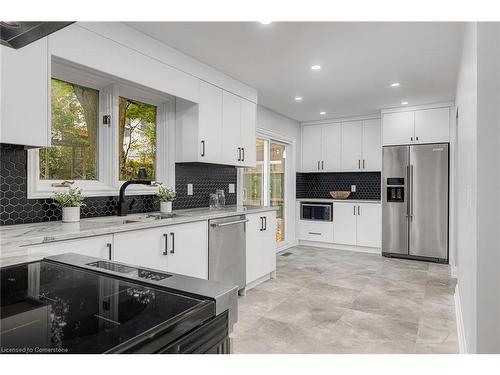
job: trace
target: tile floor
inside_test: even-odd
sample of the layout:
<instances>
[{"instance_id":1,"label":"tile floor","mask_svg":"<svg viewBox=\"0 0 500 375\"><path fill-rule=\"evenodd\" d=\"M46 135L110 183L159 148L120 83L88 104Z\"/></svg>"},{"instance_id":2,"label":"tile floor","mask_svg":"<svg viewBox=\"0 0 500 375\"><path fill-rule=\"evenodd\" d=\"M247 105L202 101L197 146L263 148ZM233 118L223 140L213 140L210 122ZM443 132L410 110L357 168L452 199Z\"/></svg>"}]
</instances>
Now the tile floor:
<instances>
[{"instance_id":1,"label":"tile floor","mask_svg":"<svg viewBox=\"0 0 500 375\"><path fill-rule=\"evenodd\" d=\"M458 353L458 347L453 296L456 280L450 277L450 266L424 262L387 258L372 254L299 246L287 250L292 255L286 256L277 255L277 278L266 282L247 292L246 296L239 298L239 320L232 335L234 353Z\"/></svg>"}]
</instances>

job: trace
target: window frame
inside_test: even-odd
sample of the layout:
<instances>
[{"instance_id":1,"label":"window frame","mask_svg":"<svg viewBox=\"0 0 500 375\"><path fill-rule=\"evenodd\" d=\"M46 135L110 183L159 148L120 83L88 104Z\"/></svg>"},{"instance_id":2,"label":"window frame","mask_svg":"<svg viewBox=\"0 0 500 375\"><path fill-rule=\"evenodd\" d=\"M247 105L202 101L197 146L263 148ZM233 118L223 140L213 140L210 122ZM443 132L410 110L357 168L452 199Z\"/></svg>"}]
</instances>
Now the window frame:
<instances>
[{"instance_id":1,"label":"window frame","mask_svg":"<svg viewBox=\"0 0 500 375\"><path fill-rule=\"evenodd\" d=\"M52 72L49 82L54 78L94 89L99 91L97 166L98 176L97 180L75 180L74 186L81 188L84 195L89 197L112 196L118 195L121 185L125 182L119 180L119 153L118 120L119 96L124 97L157 106L156 137L156 180L170 186L174 186L175 176L175 97L168 94L163 93L93 71L53 57L52 66ZM64 187L55 187L51 185L62 180L40 180L39 149L29 149L28 154L28 165L27 176L28 190L27 195L28 199L50 198L54 193L68 190ZM127 190L127 195L151 195L157 193L158 188L141 185L130 185ZM111 115L111 125L105 125L102 120L104 115ZM50 85L49 88L49 114L51 113ZM51 126L49 126L49 140L51 137ZM51 116L49 115L48 123L51 124Z\"/></svg>"}]
</instances>

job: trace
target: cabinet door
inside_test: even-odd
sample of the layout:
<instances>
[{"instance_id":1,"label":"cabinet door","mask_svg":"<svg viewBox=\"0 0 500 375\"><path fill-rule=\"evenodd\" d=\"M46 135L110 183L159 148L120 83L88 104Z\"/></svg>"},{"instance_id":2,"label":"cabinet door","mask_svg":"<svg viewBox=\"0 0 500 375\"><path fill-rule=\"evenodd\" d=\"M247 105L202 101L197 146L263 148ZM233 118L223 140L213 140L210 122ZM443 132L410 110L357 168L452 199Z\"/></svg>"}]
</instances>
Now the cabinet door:
<instances>
[{"instance_id":1,"label":"cabinet door","mask_svg":"<svg viewBox=\"0 0 500 375\"><path fill-rule=\"evenodd\" d=\"M233 94L223 90L223 100L222 135L223 139L222 146L222 163L232 165L238 165L241 161L241 146L240 142L241 136L240 131L241 113L240 98Z\"/></svg>"},{"instance_id":2,"label":"cabinet door","mask_svg":"<svg viewBox=\"0 0 500 375\"><path fill-rule=\"evenodd\" d=\"M342 123L342 144L341 171L360 171L362 168L362 121L351 121Z\"/></svg>"},{"instance_id":3,"label":"cabinet door","mask_svg":"<svg viewBox=\"0 0 500 375\"><path fill-rule=\"evenodd\" d=\"M14 49L0 45L0 73L1 79L0 128L0 142L30 146L38 146L45 147L50 146L50 129L48 121L48 105L49 79L47 38L43 38L20 49Z\"/></svg>"},{"instance_id":4,"label":"cabinet door","mask_svg":"<svg viewBox=\"0 0 500 375\"><path fill-rule=\"evenodd\" d=\"M267 212L247 215L248 222L246 224L246 283L248 284L272 272L276 269L276 255L275 244L276 216L276 212Z\"/></svg>"},{"instance_id":5,"label":"cabinet door","mask_svg":"<svg viewBox=\"0 0 500 375\"><path fill-rule=\"evenodd\" d=\"M335 202L333 206L333 223L334 235L333 237L334 243L352 245L356 245L356 218L357 212L355 203L339 203Z\"/></svg>"},{"instance_id":6,"label":"cabinet door","mask_svg":"<svg viewBox=\"0 0 500 375\"><path fill-rule=\"evenodd\" d=\"M191 223L166 227L165 230L168 234L168 242L167 271L175 273L204 279L208 279L208 224L205 220L201 222Z\"/></svg>"},{"instance_id":7,"label":"cabinet door","mask_svg":"<svg viewBox=\"0 0 500 375\"><path fill-rule=\"evenodd\" d=\"M415 111L408 111L404 112L387 113L382 115L383 145L393 145L410 144L414 143L414 123Z\"/></svg>"},{"instance_id":8,"label":"cabinet door","mask_svg":"<svg viewBox=\"0 0 500 375\"><path fill-rule=\"evenodd\" d=\"M120 262L146 267L163 271L167 271L167 255L163 254L167 251L167 243L169 231L169 227L162 227L150 229L140 230L118 233L114 235L114 239L113 260Z\"/></svg>"},{"instance_id":9,"label":"cabinet door","mask_svg":"<svg viewBox=\"0 0 500 375\"><path fill-rule=\"evenodd\" d=\"M245 99L241 99L241 139L240 143L243 150L243 159L240 163L241 166L250 167L256 167L256 123L257 105L254 103Z\"/></svg>"},{"instance_id":10,"label":"cabinet door","mask_svg":"<svg viewBox=\"0 0 500 375\"><path fill-rule=\"evenodd\" d=\"M415 143L434 143L449 142L449 125L450 109L447 107L441 108L422 110L415 111Z\"/></svg>"},{"instance_id":11,"label":"cabinet door","mask_svg":"<svg viewBox=\"0 0 500 375\"><path fill-rule=\"evenodd\" d=\"M357 245L360 246L381 248L381 205L374 203L361 203L357 205Z\"/></svg>"},{"instance_id":12,"label":"cabinet door","mask_svg":"<svg viewBox=\"0 0 500 375\"><path fill-rule=\"evenodd\" d=\"M322 142L322 125L308 125L302 127L302 171L320 171L320 162L322 158L322 152L321 148Z\"/></svg>"},{"instance_id":13,"label":"cabinet door","mask_svg":"<svg viewBox=\"0 0 500 375\"><path fill-rule=\"evenodd\" d=\"M75 253L109 260L113 250L112 246L113 244L113 235L106 235L104 236L100 236L85 238L81 238L73 240L68 240L30 246L28 248L28 252L30 259L41 259L45 257L67 253Z\"/></svg>"},{"instance_id":14,"label":"cabinet door","mask_svg":"<svg viewBox=\"0 0 500 375\"><path fill-rule=\"evenodd\" d=\"M199 108L199 124L198 128L199 144L199 160L205 162L220 163L222 156L222 112L223 90L204 81L200 81Z\"/></svg>"},{"instance_id":15,"label":"cabinet door","mask_svg":"<svg viewBox=\"0 0 500 375\"><path fill-rule=\"evenodd\" d=\"M321 167L322 171L329 172L337 172L341 171L341 146L342 142L341 131L342 127L341 123L323 124L322 135L322 162Z\"/></svg>"},{"instance_id":16,"label":"cabinet door","mask_svg":"<svg viewBox=\"0 0 500 375\"><path fill-rule=\"evenodd\" d=\"M363 121L363 132L362 151L363 155L362 164L362 169L366 171L381 171L382 167L382 157L381 134L381 127L379 119L369 120Z\"/></svg>"}]
</instances>

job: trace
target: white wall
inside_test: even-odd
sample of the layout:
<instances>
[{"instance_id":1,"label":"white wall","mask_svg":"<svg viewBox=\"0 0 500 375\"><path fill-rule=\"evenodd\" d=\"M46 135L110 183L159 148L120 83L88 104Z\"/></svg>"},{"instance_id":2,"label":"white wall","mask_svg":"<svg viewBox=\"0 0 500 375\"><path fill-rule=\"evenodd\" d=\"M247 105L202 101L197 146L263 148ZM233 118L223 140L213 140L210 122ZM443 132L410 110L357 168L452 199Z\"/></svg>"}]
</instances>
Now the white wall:
<instances>
[{"instance_id":1,"label":"white wall","mask_svg":"<svg viewBox=\"0 0 500 375\"><path fill-rule=\"evenodd\" d=\"M475 352L476 344L476 239L476 193L476 157L477 103L477 50L476 37L477 27L475 23L470 23L465 26L463 48L457 86L456 103L458 114L458 133L456 146L457 152L457 161L456 192L457 196L456 219L457 227L456 260L458 275L458 285L460 293L465 334L468 352Z\"/></svg>"},{"instance_id":2,"label":"white wall","mask_svg":"<svg viewBox=\"0 0 500 375\"><path fill-rule=\"evenodd\" d=\"M477 353L500 353L500 247L499 240L500 220L500 23L478 23L477 30L477 62L478 66L477 83L478 88L477 95L477 344Z\"/></svg>"},{"instance_id":3,"label":"white wall","mask_svg":"<svg viewBox=\"0 0 500 375\"><path fill-rule=\"evenodd\" d=\"M292 141L292 150L291 155L287 154L287 162L291 162L288 170L289 172L287 184L288 185L286 207L287 207L286 218L288 224L287 228L288 232L287 239L292 243L296 242L295 224L296 220L295 216L296 180L296 173L299 160L300 138L301 131L299 122L286 117L258 104L256 125L258 131L260 130L273 135L279 139L281 138Z\"/></svg>"},{"instance_id":4,"label":"white wall","mask_svg":"<svg viewBox=\"0 0 500 375\"><path fill-rule=\"evenodd\" d=\"M499 113L500 95L500 26L495 23L467 23L464 32L464 44L457 86L456 101L459 117L458 124L457 151L456 202L457 242L456 246L459 288L467 351L471 353L500 353L500 347L500 257L500 249L498 238L500 203L500 117Z\"/></svg>"}]
</instances>

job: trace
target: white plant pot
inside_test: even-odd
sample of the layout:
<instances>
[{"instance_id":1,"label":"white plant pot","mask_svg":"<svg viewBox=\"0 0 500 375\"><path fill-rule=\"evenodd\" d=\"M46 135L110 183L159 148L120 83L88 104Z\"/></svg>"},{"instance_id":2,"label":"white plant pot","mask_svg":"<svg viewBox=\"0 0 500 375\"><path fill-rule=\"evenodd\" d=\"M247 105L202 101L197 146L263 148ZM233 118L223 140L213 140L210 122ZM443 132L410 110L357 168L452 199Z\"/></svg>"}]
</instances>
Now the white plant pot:
<instances>
[{"instance_id":1,"label":"white plant pot","mask_svg":"<svg viewBox=\"0 0 500 375\"><path fill-rule=\"evenodd\" d=\"M62 221L68 223L80 222L80 207L63 207L62 210Z\"/></svg>"},{"instance_id":2,"label":"white plant pot","mask_svg":"<svg viewBox=\"0 0 500 375\"><path fill-rule=\"evenodd\" d=\"M160 213L171 213L172 211L172 202L160 202Z\"/></svg>"}]
</instances>

